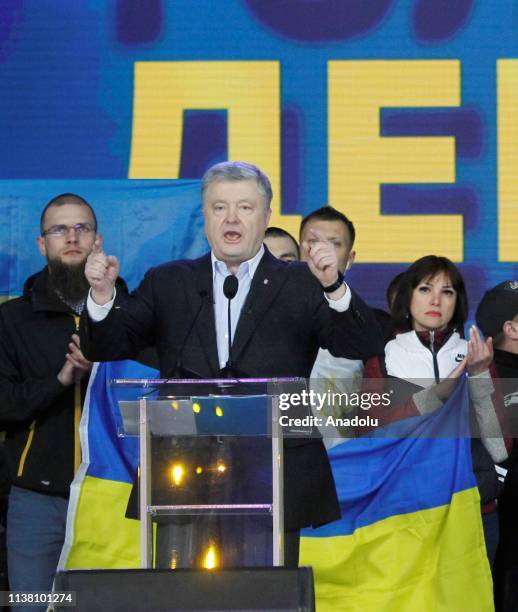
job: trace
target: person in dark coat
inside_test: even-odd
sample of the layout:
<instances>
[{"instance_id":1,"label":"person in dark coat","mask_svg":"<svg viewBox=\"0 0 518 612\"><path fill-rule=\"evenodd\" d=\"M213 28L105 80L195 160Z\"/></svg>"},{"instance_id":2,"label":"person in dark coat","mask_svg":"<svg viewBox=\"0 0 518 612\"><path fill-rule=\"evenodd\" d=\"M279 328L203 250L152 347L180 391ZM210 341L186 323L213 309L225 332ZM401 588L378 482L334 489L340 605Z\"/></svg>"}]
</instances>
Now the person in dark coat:
<instances>
[{"instance_id":1,"label":"person in dark coat","mask_svg":"<svg viewBox=\"0 0 518 612\"><path fill-rule=\"evenodd\" d=\"M518 510L518 446L516 442L518 435L518 281L508 280L492 288L485 293L478 307L476 314L477 324L486 336L493 338L494 348L494 361L502 390L507 420L510 433L514 439L513 449L509 458L502 466L507 472L504 484L504 490L499 500L498 512L500 523L500 539L494 568L495 602L498 611L515 612L518 608L518 528L517 524Z\"/></svg>"},{"instance_id":2,"label":"person in dark coat","mask_svg":"<svg viewBox=\"0 0 518 612\"><path fill-rule=\"evenodd\" d=\"M308 264L286 263L273 257L262 243L271 213L272 190L268 179L257 167L241 162L224 162L209 169L202 180L202 195L206 234L212 251L198 260L176 261L151 269L135 292L128 299L113 290L119 272L116 257L104 255L99 242L89 259L85 271L92 288L88 302L88 316L82 318L81 341L89 359L120 359L132 357L144 346L156 344L162 377L170 377L181 368L204 378L218 377L230 365L233 371L249 377L308 377L319 347L328 348L332 354L363 360L379 350L381 342L378 327L371 312L358 295L347 286L340 271L334 246L316 231L313 235L314 242L302 245L308 255ZM296 565L298 557L298 534L301 527L322 524L339 518L340 514L330 467L322 441L318 439L286 440L284 465L285 527L288 542L286 563ZM227 303L223 288L226 279L232 275L237 279L237 292L232 300L231 356L228 349L227 326Z\"/></svg>"},{"instance_id":3,"label":"person in dark coat","mask_svg":"<svg viewBox=\"0 0 518 612\"><path fill-rule=\"evenodd\" d=\"M36 241L41 254L47 261L47 267L27 280L21 297L8 301L0 306L0 428L6 430L5 455L11 486L8 503L7 538L9 582L11 591L50 591L64 540L70 484L81 459L78 430L82 401L92 364L82 355L78 333L79 317L84 305L89 287L84 276L84 267L97 235L97 221L92 207L82 198L73 194L63 194L51 200L42 212L40 234Z\"/></svg>"}]
</instances>

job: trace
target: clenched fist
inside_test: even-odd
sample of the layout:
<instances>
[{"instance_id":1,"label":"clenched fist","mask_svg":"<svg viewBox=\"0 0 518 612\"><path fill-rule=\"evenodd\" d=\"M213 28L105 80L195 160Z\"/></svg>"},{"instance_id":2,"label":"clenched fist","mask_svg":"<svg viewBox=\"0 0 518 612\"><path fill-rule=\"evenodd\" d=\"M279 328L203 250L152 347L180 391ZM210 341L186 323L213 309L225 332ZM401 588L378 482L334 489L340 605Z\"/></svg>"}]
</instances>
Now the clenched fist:
<instances>
[{"instance_id":1,"label":"clenched fist","mask_svg":"<svg viewBox=\"0 0 518 612\"><path fill-rule=\"evenodd\" d=\"M335 247L333 243L325 238L321 233L313 229L308 230L313 236L313 240L303 242L302 246L306 252L307 256L306 261L311 271L324 288L334 284L337 280L339 276L338 259ZM345 286L343 285L331 294L328 294L331 299L338 299L345 294Z\"/></svg>"},{"instance_id":2,"label":"clenched fist","mask_svg":"<svg viewBox=\"0 0 518 612\"><path fill-rule=\"evenodd\" d=\"M103 252L101 239L99 236L95 241L91 252L87 259L85 267L85 275L92 289L91 294L92 299L98 304L102 305L110 301L113 297L115 284L119 274L119 264L116 256L108 256Z\"/></svg>"}]
</instances>

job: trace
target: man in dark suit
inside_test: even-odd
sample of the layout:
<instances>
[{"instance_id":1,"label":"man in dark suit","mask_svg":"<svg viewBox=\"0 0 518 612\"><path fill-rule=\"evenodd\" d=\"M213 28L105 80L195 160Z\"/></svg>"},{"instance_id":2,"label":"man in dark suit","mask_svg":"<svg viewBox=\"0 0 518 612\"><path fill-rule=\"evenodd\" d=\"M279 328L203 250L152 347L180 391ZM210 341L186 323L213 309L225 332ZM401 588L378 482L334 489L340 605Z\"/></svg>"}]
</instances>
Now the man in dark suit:
<instances>
[{"instance_id":1,"label":"man in dark suit","mask_svg":"<svg viewBox=\"0 0 518 612\"><path fill-rule=\"evenodd\" d=\"M88 317L83 317L81 343L87 357L94 360L111 360L132 357L144 346L156 344L162 377L171 377L182 368L207 378L218 377L229 360L227 317L227 301L222 286L231 274L238 278L237 293L232 300L231 357L234 370L251 377L308 377L319 347L328 348L334 355L364 360L381 349L378 327L372 314L360 298L344 283L333 244L314 231L312 244L306 244L307 264L287 264L274 258L262 244L271 213L272 190L268 179L257 167L241 162L224 162L209 169L201 182L206 235L213 250L199 260L170 262L149 271L140 286L129 298L116 294L114 286L119 270L117 259L104 254L98 241L84 271L92 287L88 301ZM297 565L298 535L300 527L322 524L339 518L340 514L328 460L321 440L286 440L284 477L286 548L287 564Z\"/></svg>"}]
</instances>

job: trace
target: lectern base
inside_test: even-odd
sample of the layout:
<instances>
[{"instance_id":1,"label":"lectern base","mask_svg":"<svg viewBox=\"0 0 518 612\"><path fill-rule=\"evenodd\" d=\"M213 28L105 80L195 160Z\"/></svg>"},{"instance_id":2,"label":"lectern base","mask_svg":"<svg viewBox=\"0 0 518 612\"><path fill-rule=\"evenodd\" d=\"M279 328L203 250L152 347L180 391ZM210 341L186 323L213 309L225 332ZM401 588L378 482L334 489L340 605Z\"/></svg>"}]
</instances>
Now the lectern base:
<instances>
[{"instance_id":1,"label":"lectern base","mask_svg":"<svg viewBox=\"0 0 518 612\"><path fill-rule=\"evenodd\" d=\"M311 612L315 610L313 577L311 568L288 569L284 568L244 568L217 570L81 570L58 572L54 586L57 591L76 591L76 612L99 610L143 612L160 610L160 612L186 611L242 611ZM55 610L67 612L72 609L56 605Z\"/></svg>"}]
</instances>

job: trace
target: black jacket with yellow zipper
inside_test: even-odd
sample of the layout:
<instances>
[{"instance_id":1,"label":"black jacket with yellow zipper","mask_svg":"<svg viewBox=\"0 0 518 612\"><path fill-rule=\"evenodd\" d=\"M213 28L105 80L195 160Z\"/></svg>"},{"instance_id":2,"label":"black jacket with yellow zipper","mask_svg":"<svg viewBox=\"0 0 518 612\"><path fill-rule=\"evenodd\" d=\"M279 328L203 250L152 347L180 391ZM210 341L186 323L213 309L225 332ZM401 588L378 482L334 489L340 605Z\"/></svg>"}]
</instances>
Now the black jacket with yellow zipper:
<instances>
[{"instance_id":1,"label":"black jacket with yellow zipper","mask_svg":"<svg viewBox=\"0 0 518 612\"><path fill-rule=\"evenodd\" d=\"M88 375L79 383L64 388L56 377L63 366L71 337L77 330L78 317L55 293L48 290L48 268L44 269L26 280L22 296L0 305L0 429L6 430L6 454L11 483L24 488L56 495L68 496L70 484L81 460L78 429L82 405L88 381Z\"/></svg>"}]
</instances>

